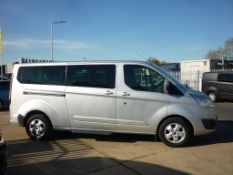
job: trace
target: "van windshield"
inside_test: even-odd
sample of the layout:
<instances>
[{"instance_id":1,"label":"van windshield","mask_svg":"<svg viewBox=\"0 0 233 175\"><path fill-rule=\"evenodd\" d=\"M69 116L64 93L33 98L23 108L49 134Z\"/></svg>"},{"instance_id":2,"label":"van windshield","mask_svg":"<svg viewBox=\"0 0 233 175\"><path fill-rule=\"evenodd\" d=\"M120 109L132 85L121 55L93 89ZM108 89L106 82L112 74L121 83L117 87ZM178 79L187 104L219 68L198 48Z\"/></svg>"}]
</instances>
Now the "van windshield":
<instances>
[{"instance_id":1,"label":"van windshield","mask_svg":"<svg viewBox=\"0 0 233 175\"><path fill-rule=\"evenodd\" d=\"M169 75L171 74L162 68L154 64L150 63L149 63L151 66L157 69L159 69L159 71L171 81L174 85L178 87L178 89L180 89L183 93L187 93L186 92L188 89L188 87L181 83L181 82L171 75Z\"/></svg>"}]
</instances>

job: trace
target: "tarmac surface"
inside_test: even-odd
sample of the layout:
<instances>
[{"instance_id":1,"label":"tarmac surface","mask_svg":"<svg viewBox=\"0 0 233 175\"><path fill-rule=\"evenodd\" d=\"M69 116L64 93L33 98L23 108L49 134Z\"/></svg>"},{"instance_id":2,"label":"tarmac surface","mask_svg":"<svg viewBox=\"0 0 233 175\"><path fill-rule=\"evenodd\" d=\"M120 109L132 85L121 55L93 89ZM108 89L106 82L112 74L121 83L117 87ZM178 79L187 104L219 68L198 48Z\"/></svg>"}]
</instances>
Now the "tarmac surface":
<instances>
[{"instance_id":1,"label":"tarmac surface","mask_svg":"<svg viewBox=\"0 0 233 175\"><path fill-rule=\"evenodd\" d=\"M25 129L19 126L10 125L9 120L9 112L6 110L0 112L0 126L7 144L7 154L8 164L7 175L17 175L21 174L28 175L48 175L57 174L61 175L65 174L74 175L85 174L96 175L117 175L121 174L128 175L187 174L216 174L233 175L233 103L226 102L224 103L216 103L216 113L219 118L218 128L216 132L206 136L194 137L189 146L182 148L171 148L166 146L161 142L155 142L153 136L143 135L118 134L106 135L80 134L72 134L68 132L56 132L54 138L49 141L31 141L25 133Z\"/></svg>"}]
</instances>

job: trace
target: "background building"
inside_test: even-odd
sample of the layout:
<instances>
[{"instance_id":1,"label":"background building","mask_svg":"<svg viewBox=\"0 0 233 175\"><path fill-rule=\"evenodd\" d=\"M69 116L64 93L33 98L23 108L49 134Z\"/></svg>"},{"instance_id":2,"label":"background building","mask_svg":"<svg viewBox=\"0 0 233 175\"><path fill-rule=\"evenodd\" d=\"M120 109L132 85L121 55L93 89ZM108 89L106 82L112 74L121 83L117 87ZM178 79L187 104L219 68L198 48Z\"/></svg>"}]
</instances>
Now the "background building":
<instances>
[{"instance_id":1,"label":"background building","mask_svg":"<svg viewBox=\"0 0 233 175\"><path fill-rule=\"evenodd\" d=\"M51 62L51 60L47 59L39 59L23 58L23 57L19 59L13 63L8 64L4 65L4 70L3 68L4 75L9 76L12 74L13 68L15 64L19 64L34 63L40 63Z\"/></svg>"},{"instance_id":2,"label":"background building","mask_svg":"<svg viewBox=\"0 0 233 175\"><path fill-rule=\"evenodd\" d=\"M161 67L169 72L174 71L180 71L180 63L168 63L164 64L161 64L160 67Z\"/></svg>"},{"instance_id":3,"label":"background building","mask_svg":"<svg viewBox=\"0 0 233 175\"><path fill-rule=\"evenodd\" d=\"M180 81L189 86L197 90L201 90L202 76L204 72L221 71L231 71L233 68L233 60L215 59L198 59L200 60L195 60L181 61L180 66Z\"/></svg>"}]
</instances>

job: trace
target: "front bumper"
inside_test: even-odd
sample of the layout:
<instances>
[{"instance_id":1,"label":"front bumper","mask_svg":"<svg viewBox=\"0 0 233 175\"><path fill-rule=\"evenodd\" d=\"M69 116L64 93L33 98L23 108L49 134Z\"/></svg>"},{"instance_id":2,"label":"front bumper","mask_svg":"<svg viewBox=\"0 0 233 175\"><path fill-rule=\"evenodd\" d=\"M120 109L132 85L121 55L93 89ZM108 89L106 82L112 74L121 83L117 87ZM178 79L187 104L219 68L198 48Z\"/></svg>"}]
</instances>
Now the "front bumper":
<instances>
[{"instance_id":1,"label":"front bumper","mask_svg":"<svg viewBox=\"0 0 233 175\"><path fill-rule=\"evenodd\" d=\"M217 127L217 121L214 119L202 119L202 122L206 130L207 129L216 129Z\"/></svg>"},{"instance_id":2,"label":"front bumper","mask_svg":"<svg viewBox=\"0 0 233 175\"><path fill-rule=\"evenodd\" d=\"M198 113L196 118L192 118L193 120L194 135L196 136L201 135L205 135L210 133L216 131L217 125L217 117L214 109L212 108L203 108L201 112L202 113ZM198 115L199 114L199 116Z\"/></svg>"}]
</instances>

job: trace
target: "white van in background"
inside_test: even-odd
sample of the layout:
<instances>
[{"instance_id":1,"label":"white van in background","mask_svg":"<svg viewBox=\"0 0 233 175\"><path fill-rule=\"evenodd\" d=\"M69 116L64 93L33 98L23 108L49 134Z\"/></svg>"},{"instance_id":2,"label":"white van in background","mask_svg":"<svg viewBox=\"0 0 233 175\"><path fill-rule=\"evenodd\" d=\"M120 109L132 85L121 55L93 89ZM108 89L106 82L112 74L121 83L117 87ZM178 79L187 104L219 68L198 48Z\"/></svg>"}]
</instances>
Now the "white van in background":
<instances>
[{"instance_id":1,"label":"white van in background","mask_svg":"<svg viewBox=\"0 0 233 175\"><path fill-rule=\"evenodd\" d=\"M10 114L12 123L18 123L26 127L26 131L30 138L38 140L50 137L53 130L68 130L74 132L113 133L111 132L132 133L156 134L165 144L176 147L186 145L190 140L191 136L196 135L201 135L209 133L216 129L216 117L212 103L206 95L192 90L186 87L160 68L152 64L146 62L132 61L93 61L91 62L75 62L53 63L19 64L14 66L11 94Z\"/></svg>"}]
</instances>

